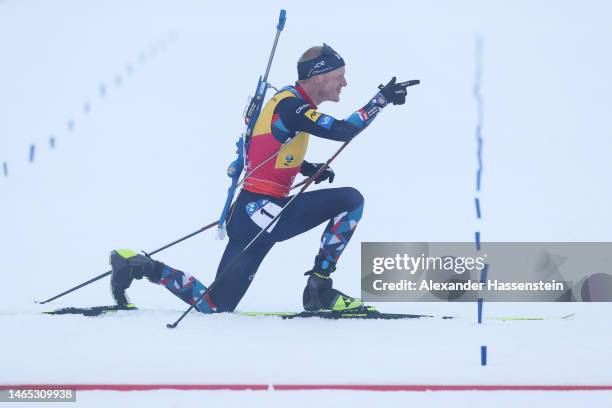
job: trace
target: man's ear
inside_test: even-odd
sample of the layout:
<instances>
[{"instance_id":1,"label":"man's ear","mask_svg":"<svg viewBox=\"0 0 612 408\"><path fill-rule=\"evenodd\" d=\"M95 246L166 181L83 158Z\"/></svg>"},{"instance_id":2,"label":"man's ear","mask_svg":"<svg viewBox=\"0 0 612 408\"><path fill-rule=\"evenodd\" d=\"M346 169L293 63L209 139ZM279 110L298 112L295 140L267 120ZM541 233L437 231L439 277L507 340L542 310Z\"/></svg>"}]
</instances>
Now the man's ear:
<instances>
[{"instance_id":1,"label":"man's ear","mask_svg":"<svg viewBox=\"0 0 612 408\"><path fill-rule=\"evenodd\" d=\"M320 85L320 84L322 80L322 75L317 75L308 79L309 82L313 85Z\"/></svg>"}]
</instances>

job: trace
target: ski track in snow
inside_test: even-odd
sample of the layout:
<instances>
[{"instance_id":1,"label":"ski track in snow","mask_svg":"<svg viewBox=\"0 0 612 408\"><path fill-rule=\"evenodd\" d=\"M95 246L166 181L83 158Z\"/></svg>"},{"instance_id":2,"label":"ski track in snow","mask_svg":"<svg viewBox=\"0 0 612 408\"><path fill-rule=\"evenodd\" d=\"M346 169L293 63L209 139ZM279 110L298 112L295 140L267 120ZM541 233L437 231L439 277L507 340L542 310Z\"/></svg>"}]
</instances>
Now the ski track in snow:
<instances>
[{"instance_id":1,"label":"ski track in snow","mask_svg":"<svg viewBox=\"0 0 612 408\"><path fill-rule=\"evenodd\" d=\"M609 350L609 323L593 304L572 305L579 312L572 319L536 321L489 321L480 326L467 316L455 320L421 319L393 321L371 321L307 319L284 320L280 318L190 314L175 330L166 329L165 324L178 318L179 310L150 310L122 312L95 317L37 315L32 312L9 314L0 312L0 321L4 329L3 350L28 350L28 353L3 353L3 367L0 382L33 383L249 383L448 384L568 384L601 385L612 384L612 356ZM474 349L482 342L489 345L489 364L482 368ZM550 307L533 307L530 315L559 316L565 311ZM499 315L510 315L513 307L499 307ZM433 305L431 312L442 307Z\"/></svg>"}]
</instances>

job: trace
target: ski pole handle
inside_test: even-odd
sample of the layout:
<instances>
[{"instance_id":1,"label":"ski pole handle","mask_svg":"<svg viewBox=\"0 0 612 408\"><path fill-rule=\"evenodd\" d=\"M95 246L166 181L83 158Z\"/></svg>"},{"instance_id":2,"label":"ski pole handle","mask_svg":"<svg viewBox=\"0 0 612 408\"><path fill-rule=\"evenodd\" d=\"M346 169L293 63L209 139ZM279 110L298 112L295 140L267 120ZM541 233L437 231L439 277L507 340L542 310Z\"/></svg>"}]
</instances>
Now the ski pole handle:
<instances>
[{"instance_id":1,"label":"ski pole handle","mask_svg":"<svg viewBox=\"0 0 612 408\"><path fill-rule=\"evenodd\" d=\"M285 23L286 19L286 10L282 9L281 9L279 17L279 21L277 26L277 30L282 31L284 28Z\"/></svg>"}]
</instances>

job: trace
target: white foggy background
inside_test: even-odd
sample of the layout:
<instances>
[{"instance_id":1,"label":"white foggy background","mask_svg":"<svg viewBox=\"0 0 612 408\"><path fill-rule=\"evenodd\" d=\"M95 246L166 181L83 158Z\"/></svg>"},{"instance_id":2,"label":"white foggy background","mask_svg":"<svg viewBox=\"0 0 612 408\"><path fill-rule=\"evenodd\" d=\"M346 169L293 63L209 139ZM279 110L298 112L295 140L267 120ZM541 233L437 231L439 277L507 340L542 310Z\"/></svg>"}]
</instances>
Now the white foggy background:
<instances>
[{"instance_id":1,"label":"white foggy background","mask_svg":"<svg viewBox=\"0 0 612 408\"><path fill-rule=\"evenodd\" d=\"M485 315L560 316L576 312L572 320L476 323L476 304L377 304L379 310L461 316L456 320L345 321L257 319L230 315L190 315L173 332L165 328L186 306L164 289L141 280L127 291L142 311L95 318L42 316L38 312L59 307L111 304L107 278L42 307L34 304L108 270L108 251L124 247L152 251L217 219L229 184L225 166L234 159L234 143L244 127L241 113L266 65L280 8L287 8L287 24L281 36L269 81L278 87L294 82L296 60L306 48L328 42L346 59L348 84L339 104L325 103L319 109L342 119L361 106L394 74L400 80L421 79L421 85L409 89L406 105L389 107L332 163L337 179L331 186L355 186L367 198L363 218L334 275L335 286L352 295L359 294L360 241L472 241L478 229L484 241L611 241L610 184L612 61L608 51L612 32L609 2L512 1L356 2L52 1L0 0L0 162L8 162L8 178L0 172L1 350L0 383L316 383L373 384L610 384L610 304L485 304ZM180 405L186 400L231 406L301 405L337 401L362 406L439 402L461 406L504 401L509 407L536 400L539 407L585 404L605 406L611 393L461 393L348 393L336 392L192 393L167 391L144 393L80 393L79 401L86 406L132 406L135 400L154 406ZM272 249L239 307L243 310L300 310L304 277L317 251L323 226ZM210 284L226 242L215 241L212 229L155 257ZM484 168L480 197L483 219L477 221L474 210L476 159L475 45L477 34L483 38ZM307 160L323 163L341 145L311 137ZM480 367L480 345L489 345L488 367ZM29 144L36 144L35 162L28 163ZM49 149L49 136L54 135L57 147ZM100 97L99 85L106 85L107 95Z\"/></svg>"}]
</instances>

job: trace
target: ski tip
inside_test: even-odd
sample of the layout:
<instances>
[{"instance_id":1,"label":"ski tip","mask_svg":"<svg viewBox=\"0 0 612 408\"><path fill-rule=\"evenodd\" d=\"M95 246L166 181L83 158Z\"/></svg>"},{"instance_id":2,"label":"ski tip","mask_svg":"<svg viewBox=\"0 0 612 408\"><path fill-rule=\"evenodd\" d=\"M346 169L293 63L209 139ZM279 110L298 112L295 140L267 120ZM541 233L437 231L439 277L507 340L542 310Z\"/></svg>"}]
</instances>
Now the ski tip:
<instances>
[{"instance_id":1,"label":"ski tip","mask_svg":"<svg viewBox=\"0 0 612 408\"><path fill-rule=\"evenodd\" d=\"M576 313L574 313L561 317L561 319L568 319L576 315L574 314Z\"/></svg>"},{"instance_id":2,"label":"ski tip","mask_svg":"<svg viewBox=\"0 0 612 408\"><path fill-rule=\"evenodd\" d=\"M95 316L99 316L109 312L128 311L139 310L134 303L128 303L130 304L114 305L101 306L85 307L66 307L49 311L42 312L42 314L53 315L80 315L92 317Z\"/></svg>"},{"instance_id":3,"label":"ski tip","mask_svg":"<svg viewBox=\"0 0 612 408\"><path fill-rule=\"evenodd\" d=\"M174 329L177 325L176 323L172 323L172 324L169 323L165 326L169 329Z\"/></svg>"}]
</instances>

